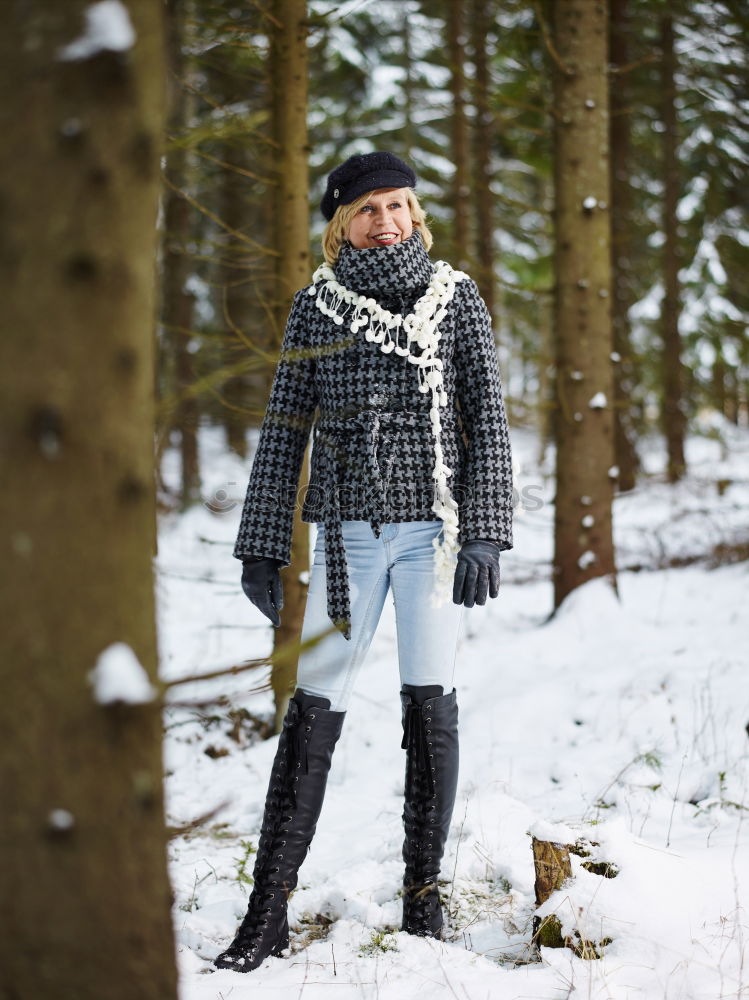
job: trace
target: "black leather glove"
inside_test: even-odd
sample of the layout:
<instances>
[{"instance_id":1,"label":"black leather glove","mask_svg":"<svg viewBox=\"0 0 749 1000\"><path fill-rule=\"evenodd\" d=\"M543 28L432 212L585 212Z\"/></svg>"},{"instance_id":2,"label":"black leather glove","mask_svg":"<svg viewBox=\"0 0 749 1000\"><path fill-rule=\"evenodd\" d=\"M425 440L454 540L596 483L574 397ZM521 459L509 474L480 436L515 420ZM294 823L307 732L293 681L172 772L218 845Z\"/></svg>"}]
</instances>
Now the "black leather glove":
<instances>
[{"instance_id":1,"label":"black leather glove","mask_svg":"<svg viewBox=\"0 0 749 1000\"><path fill-rule=\"evenodd\" d=\"M462 604L470 608L475 604L484 605L488 594L493 598L497 597L499 592L500 572L499 564L500 550L499 543L489 540L478 539L465 542L460 549L454 578L453 603L458 605Z\"/></svg>"},{"instance_id":2,"label":"black leather glove","mask_svg":"<svg viewBox=\"0 0 749 1000\"><path fill-rule=\"evenodd\" d=\"M249 557L243 560L242 587L245 594L250 600L271 622L276 628L281 624L279 612L283 606L283 589L279 570L280 562L272 557Z\"/></svg>"}]
</instances>

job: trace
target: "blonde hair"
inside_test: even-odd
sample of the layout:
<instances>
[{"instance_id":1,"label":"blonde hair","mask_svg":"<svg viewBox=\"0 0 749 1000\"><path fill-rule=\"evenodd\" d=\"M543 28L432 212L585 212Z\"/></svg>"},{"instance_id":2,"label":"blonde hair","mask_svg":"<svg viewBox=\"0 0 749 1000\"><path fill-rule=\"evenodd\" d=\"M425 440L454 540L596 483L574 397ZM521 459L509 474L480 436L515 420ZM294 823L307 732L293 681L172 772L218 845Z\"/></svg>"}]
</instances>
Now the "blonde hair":
<instances>
[{"instance_id":1,"label":"blonde hair","mask_svg":"<svg viewBox=\"0 0 749 1000\"><path fill-rule=\"evenodd\" d=\"M349 204L339 206L323 232L322 241L323 256L328 265L333 266L337 260L340 248L347 239L351 222L360 209L366 204L373 192L373 190L364 194ZM406 198L410 211L413 226L419 230L427 252L431 249L433 238L427 223L427 216L419 201L415 192L410 188L406 188Z\"/></svg>"}]
</instances>

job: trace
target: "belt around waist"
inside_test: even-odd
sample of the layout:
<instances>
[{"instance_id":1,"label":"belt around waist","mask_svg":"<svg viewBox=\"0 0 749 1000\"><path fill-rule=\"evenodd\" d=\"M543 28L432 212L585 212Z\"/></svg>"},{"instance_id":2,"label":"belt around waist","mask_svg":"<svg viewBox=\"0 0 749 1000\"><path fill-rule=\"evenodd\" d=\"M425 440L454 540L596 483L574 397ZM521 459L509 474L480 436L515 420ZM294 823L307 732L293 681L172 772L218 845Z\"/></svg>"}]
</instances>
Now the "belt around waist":
<instances>
[{"instance_id":1,"label":"belt around waist","mask_svg":"<svg viewBox=\"0 0 749 1000\"><path fill-rule=\"evenodd\" d=\"M368 408L354 409L345 408L334 413L321 413L316 424L321 429L354 429L358 426L366 426L377 420L381 422L401 422L406 424L422 422L427 426L431 424L428 410L414 410L405 408L392 408L385 410Z\"/></svg>"}]
</instances>

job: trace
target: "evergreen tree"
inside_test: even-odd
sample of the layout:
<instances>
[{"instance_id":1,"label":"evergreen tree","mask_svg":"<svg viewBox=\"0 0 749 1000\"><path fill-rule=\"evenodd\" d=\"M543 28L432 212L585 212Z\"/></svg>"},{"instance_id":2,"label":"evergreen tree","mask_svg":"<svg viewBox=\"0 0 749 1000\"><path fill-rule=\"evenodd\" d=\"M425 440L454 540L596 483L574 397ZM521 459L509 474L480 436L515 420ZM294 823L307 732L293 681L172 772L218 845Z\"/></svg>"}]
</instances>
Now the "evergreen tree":
<instances>
[{"instance_id":1,"label":"evergreen tree","mask_svg":"<svg viewBox=\"0 0 749 1000\"><path fill-rule=\"evenodd\" d=\"M554 85L555 251L555 320L557 409L555 417L557 455L555 517L554 600L556 608L572 590L592 578L605 576L616 584L612 535L613 389L611 362L612 339L610 301L609 159L608 155L607 4L602 0L591 5L587 0L564 0L553 6L553 33L549 43Z\"/></svg>"}]
</instances>

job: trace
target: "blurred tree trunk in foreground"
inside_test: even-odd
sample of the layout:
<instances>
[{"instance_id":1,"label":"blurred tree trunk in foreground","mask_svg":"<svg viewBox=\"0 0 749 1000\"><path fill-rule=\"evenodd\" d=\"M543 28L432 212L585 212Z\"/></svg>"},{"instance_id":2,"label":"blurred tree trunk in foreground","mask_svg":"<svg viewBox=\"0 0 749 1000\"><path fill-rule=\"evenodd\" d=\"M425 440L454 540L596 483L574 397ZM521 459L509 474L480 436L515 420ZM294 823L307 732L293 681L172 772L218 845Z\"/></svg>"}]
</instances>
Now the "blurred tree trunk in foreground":
<instances>
[{"instance_id":1,"label":"blurred tree trunk in foreground","mask_svg":"<svg viewBox=\"0 0 749 1000\"><path fill-rule=\"evenodd\" d=\"M610 264L607 45L607 10L605 0L561 0L553 5L553 39L550 45L553 68L554 99L556 272L555 329L557 352L557 478L554 563L555 607L573 590L592 578L607 575L616 585L612 536L613 392L611 365Z\"/></svg>"},{"instance_id":2,"label":"blurred tree trunk in foreground","mask_svg":"<svg viewBox=\"0 0 749 1000\"><path fill-rule=\"evenodd\" d=\"M157 668L152 565L155 543L153 468L153 350L156 214L164 116L164 41L161 7L150 0L131 0L105 32L96 29L97 6L84 1L33 0L4 8L0 71L4 100L0 173L3 209L1 370L2 464L3 583L0 587L0 645L3 821L0 825L0 963L3 997L39 1000L168 1000L177 996L162 799L161 716L148 688ZM105 704L94 696L89 674L97 666L141 689L137 703ZM111 652L99 658L117 642L124 662Z\"/></svg>"}]
</instances>

